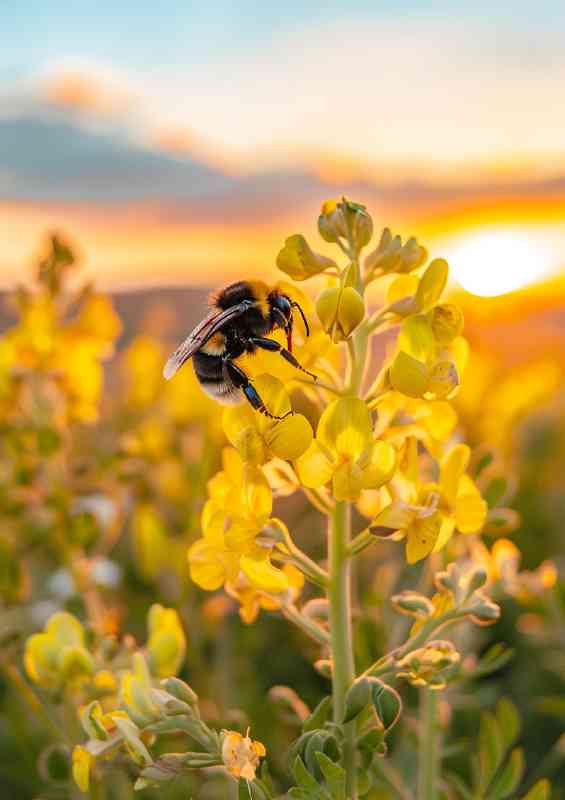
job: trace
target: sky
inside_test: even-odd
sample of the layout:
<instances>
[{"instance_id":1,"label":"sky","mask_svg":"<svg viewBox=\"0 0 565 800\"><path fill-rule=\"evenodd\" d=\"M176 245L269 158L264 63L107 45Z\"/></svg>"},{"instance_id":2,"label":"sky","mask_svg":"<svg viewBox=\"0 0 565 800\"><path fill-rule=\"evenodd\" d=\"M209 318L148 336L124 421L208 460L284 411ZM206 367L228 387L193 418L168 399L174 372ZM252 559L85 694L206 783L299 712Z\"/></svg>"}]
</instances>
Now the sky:
<instances>
[{"instance_id":1,"label":"sky","mask_svg":"<svg viewBox=\"0 0 565 800\"><path fill-rule=\"evenodd\" d=\"M84 253L85 269L105 288L171 284L214 284L247 274L269 274L285 237L300 230L315 239L314 221L323 199L345 194L370 206L377 228L388 225L404 235L415 234L437 254L449 257L458 281L476 293L497 293L560 271L565 264L565 12L560 2L514 3L376 2L196 3L167 0L159 4L76 0L27 0L0 10L0 285L10 285L24 273L43 233L55 227L67 232Z\"/></svg>"}]
</instances>

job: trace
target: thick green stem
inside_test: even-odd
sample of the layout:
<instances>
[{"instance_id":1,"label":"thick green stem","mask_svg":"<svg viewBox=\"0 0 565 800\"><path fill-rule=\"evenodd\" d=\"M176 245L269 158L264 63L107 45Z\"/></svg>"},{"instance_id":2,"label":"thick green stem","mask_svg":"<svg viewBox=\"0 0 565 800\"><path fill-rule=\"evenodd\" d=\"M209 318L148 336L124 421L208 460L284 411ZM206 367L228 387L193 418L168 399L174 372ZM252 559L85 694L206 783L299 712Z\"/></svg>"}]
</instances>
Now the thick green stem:
<instances>
[{"instance_id":1,"label":"thick green stem","mask_svg":"<svg viewBox=\"0 0 565 800\"><path fill-rule=\"evenodd\" d=\"M341 723L344 715L345 707L345 696L355 677L351 612L351 564L347 554L350 536L350 507L348 503L338 501L332 516L329 532L329 567L330 580L328 591L330 630L333 668L333 704L334 722ZM347 774L347 800L356 800L355 722L345 725L343 764Z\"/></svg>"},{"instance_id":2,"label":"thick green stem","mask_svg":"<svg viewBox=\"0 0 565 800\"><path fill-rule=\"evenodd\" d=\"M439 758L438 698L437 693L433 690L424 687L420 692L420 721L419 744L419 765L418 796L419 800L437 800L438 796Z\"/></svg>"}]
</instances>

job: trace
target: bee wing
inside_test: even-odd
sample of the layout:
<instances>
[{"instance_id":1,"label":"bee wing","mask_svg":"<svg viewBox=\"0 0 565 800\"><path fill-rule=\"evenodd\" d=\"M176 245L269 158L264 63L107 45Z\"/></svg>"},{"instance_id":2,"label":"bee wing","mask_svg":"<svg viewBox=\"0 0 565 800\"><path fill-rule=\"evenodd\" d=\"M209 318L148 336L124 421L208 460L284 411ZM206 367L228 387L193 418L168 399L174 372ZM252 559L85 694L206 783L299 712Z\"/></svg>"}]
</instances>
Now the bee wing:
<instances>
[{"instance_id":1,"label":"bee wing","mask_svg":"<svg viewBox=\"0 0 565 800\"><path fill-rule=\"evenodd\" d=\"M247 300L224 310L213 310L205 319L200 322L174 352L166 363L162 374L168 381L187 360L191 358L211 337L215 332L227 322L243 314L252 304Z\"/></svg>"}]
</instances>

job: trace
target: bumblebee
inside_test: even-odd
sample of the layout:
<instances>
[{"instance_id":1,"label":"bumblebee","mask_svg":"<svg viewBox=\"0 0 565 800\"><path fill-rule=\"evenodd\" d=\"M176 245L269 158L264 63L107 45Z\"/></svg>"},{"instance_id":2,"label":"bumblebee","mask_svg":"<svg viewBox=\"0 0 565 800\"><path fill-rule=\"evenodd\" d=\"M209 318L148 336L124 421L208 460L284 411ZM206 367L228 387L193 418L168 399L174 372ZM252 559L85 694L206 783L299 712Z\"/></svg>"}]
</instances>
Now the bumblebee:
<instances>
[{"instance_id":1,"label":"bumblebee","mask_svg":"<svg viewBox=\"0 0 565 800\"><path fill-rule=\"evenodd\" d=\"M195 374L205 392L221 403L228 404L239 402L242 394L255 410L273 419L284 419L288 414L281 417L271 414L247 375L234 361L245 353L253 354L259 349L276 352L290 364L316 380L316 376L303 368L292 353L292 337L295 308L301 316L307 337L309 333L308 321L300 305L278 289L269 287L261 281L239 281L226 287L211 298L211 311L194 329L175 351L164 366L163 375L168 380L192 357ZM278 328L284 330L287 338L287 348L267 336Z\"/></svg>"}]
</instances>

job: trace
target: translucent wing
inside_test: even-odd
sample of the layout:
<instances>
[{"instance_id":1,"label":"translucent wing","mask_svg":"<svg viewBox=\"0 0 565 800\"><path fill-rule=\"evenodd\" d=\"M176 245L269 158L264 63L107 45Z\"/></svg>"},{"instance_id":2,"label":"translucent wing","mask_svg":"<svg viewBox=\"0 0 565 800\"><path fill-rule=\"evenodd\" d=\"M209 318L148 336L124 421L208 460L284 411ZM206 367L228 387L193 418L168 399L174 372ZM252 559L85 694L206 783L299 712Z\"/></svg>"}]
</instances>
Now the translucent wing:
<instances>
[{"instance_id":1,"label":"translucent wing","mask_svg":"<svg viewBox=\"0 0 565 800\"><path fill-rule=\"evenodd\" d=\"M189 359L210 339L213 334L229 321L242 315L253 303L247 300L224 310L213 309L205 319L200 322L169 358L164 367L163 375L167 380L171 378L185 362Z\"/></svg>"}]
</instances>

